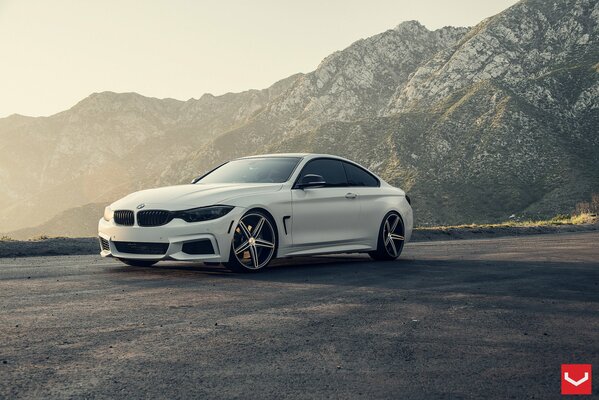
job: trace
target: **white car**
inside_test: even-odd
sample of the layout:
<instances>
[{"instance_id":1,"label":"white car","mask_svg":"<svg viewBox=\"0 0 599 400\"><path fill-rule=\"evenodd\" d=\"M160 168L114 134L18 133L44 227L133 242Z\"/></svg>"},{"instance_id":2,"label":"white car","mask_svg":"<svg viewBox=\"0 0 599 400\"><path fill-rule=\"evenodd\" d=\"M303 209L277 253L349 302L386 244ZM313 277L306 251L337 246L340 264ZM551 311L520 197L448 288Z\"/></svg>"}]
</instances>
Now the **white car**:
<instances>
[{"instance_id":1,"label":"white car","mask_svg":"<svg viewBox=\"0 0 599 400\"><path fill-rule=\"evenodd\" d=\"M114 256L128 265L149 266L161 260L201 261L209 264L223 263L234 272L248 272L261 270L274 258L333 253L367 253L377 260L392 260L398 258L412 233L413 217L409 197L400 189L393 187L360 165L338 156L310 154L273 154L241 158L228 162L193 180L192 184L164 187L135 192L107 206L99 224L99 237L102 257Z\"/></svg>"}]
</instances>

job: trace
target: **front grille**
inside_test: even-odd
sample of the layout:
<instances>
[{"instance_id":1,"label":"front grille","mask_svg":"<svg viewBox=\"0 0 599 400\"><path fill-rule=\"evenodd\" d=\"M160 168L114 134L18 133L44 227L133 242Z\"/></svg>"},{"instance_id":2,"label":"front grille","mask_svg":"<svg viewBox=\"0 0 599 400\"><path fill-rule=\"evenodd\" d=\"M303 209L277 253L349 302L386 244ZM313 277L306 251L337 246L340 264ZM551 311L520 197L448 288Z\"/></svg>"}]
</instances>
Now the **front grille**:
<instances>
[{"instance_id":1,"label":"front grille","mask_svg":"<svg viewBox=\"0 0 599 400\"><path fill-rule=\"evenodd\" d=\"M165 225L173 219L173 216L171 212L164 210L145 210L137 213L137 222L139 226L148 227L158 226Z\"/></svg>"},{"instance_id":2,"label":"front grille","mask_svg":"<svg viewBox=\"0 0 599 400\"><path fill-rule=\"evenodd\" d=\"M104 250L110 250L109 242L105 239L103 237L99 237L101 249Z\"/></svg>"},{"instance_id":3,"label":"front grille","mask_svg":"<svg viewBox=\"0 0 599 400\"><path fill-rule=\"evenodd\" d=\"M134 215L133 211L129 210L118 210L114 211L114 217L115 223L119 225L132 226L134 223Z\"/></svg>"},{"instance_id":4,"label":"front grille","mask_svg":"<svg viewBox=\"0 0 599 400\"><path fill-rule=\"evenodd\" d=\"M211 241L207 239L202 239L204 240L199 240L191 242L184 243L182 247L182 251L188 254L193 254L191 255L200 254L214 254L214 250Z\"/></svg>"},{"instance_id":5,"label":"front grille","mask_svg":"<svg viewBox=\"0 0 599 400\"><path fill-rule=\"evenodd\" d=\"M162 243L140 242L127 242L113 241L114 246L116 247L117 251L121 253L138 254L158 255L162 255L166 253L170 243Z\"/></svg>"}]
</instances>

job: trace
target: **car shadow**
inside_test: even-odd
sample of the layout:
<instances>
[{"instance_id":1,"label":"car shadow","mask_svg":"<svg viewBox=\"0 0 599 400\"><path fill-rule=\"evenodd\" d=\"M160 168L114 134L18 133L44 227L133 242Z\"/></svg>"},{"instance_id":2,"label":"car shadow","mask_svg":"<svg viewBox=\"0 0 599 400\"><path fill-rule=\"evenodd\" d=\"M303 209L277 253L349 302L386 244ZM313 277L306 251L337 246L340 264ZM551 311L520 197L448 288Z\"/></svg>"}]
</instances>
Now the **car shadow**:
<instances>
[{"instance_id":1,"label":"car shadow","mask_svg":"<svg viewBox=\"0 0 599 400\"><path fill-rule=\"evenodd\" d=\"M257 273L238 274L231 272L221 265L216 266L181 262L163 262L151 267L109 267L110 272L121 276L113 280L123 285L190 287L201 289L208 279L217 277L222 280L246 281L247 285L269 283L347 286L357 288L378 288L387 290L426 291L526 297L599 302L599 270L597 263L585 262L568 262L493 260L402 259L386 262L375 262L362 255L305 257L277 260L265 270Z\"/></svg>"}]
</instances>

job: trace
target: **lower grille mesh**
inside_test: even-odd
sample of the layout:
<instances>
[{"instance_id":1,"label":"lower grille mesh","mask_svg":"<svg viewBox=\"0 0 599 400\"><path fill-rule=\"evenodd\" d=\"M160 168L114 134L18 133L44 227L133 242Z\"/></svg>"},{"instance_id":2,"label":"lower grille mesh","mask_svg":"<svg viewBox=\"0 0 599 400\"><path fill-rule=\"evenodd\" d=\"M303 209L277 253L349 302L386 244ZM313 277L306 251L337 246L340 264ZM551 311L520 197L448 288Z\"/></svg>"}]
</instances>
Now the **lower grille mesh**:
<instances>
[{"instance_id":1,"label":"lower grille mesh","mask_svg":"<svg viewBox=\"0 0 599 400\"><path fill-rule=\"evenodd\" d=\"M122 253L137 254L158 255L162 255L166 253L169 247L169 243L162 243L140 242L125 242L113 241L113 243L116 248L118 252Z\"/></svg>"}]
</instances>

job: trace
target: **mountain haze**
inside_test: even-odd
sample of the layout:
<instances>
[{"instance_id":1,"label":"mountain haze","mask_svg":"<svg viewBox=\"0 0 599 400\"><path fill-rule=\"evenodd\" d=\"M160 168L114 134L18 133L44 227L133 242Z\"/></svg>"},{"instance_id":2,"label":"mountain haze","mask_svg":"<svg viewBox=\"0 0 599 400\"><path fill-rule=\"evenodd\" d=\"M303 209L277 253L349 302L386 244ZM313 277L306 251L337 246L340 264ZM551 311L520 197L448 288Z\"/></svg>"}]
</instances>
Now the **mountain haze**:
<instances>
[{"instance_id":1,"label":"mountain haze","mask_svg":"<svg viewBox=\"0 0 599 400\"><path fill-rule=\"evenodd\" d=\"M267 89L217 96L207 95L186 101L148 98L135 93L94 93L68 110L49 117L32 118L15 115L0 120L0 178L2 185L0 192L0 230L4 232L40 224L62 211L90 203L109 203L126 193L152 184L165 168L207 142L222 132L247 123L256 112L287 88L299 75L295 75L276 83Z\"/></svg>"},{"instance_id":2,"label":"mountain haze","mask_svg":"<svg viewBox=\"0 0 599 400\"><path fill-rule=\"evenodd\" d=\"M81 215L141 187L187 182L199 173L227 159L249 154L304 151L330 153L348 157L374 170L391 183L406 188L413 197L417 223L457 223L498 221L513 215L546 216L573 211L575 204L599 189L599 1L581 0L542 1L525 0L471 28L446 27L432 32L414 20L399 24L396 28L362 40L325 58L315 71L286 78L267 89L220 96L207 95L185 102L169 99L153 99L134 94L98 93L85 99L71 109L47 118L32 118L14 115L0 120L0 231L7 232L40 225L62 212L68 234L92 234L87 227L78 232L70 215ZM21 231L19 235L45 233L34 228Z\"/></svg>"}]
</instances>

